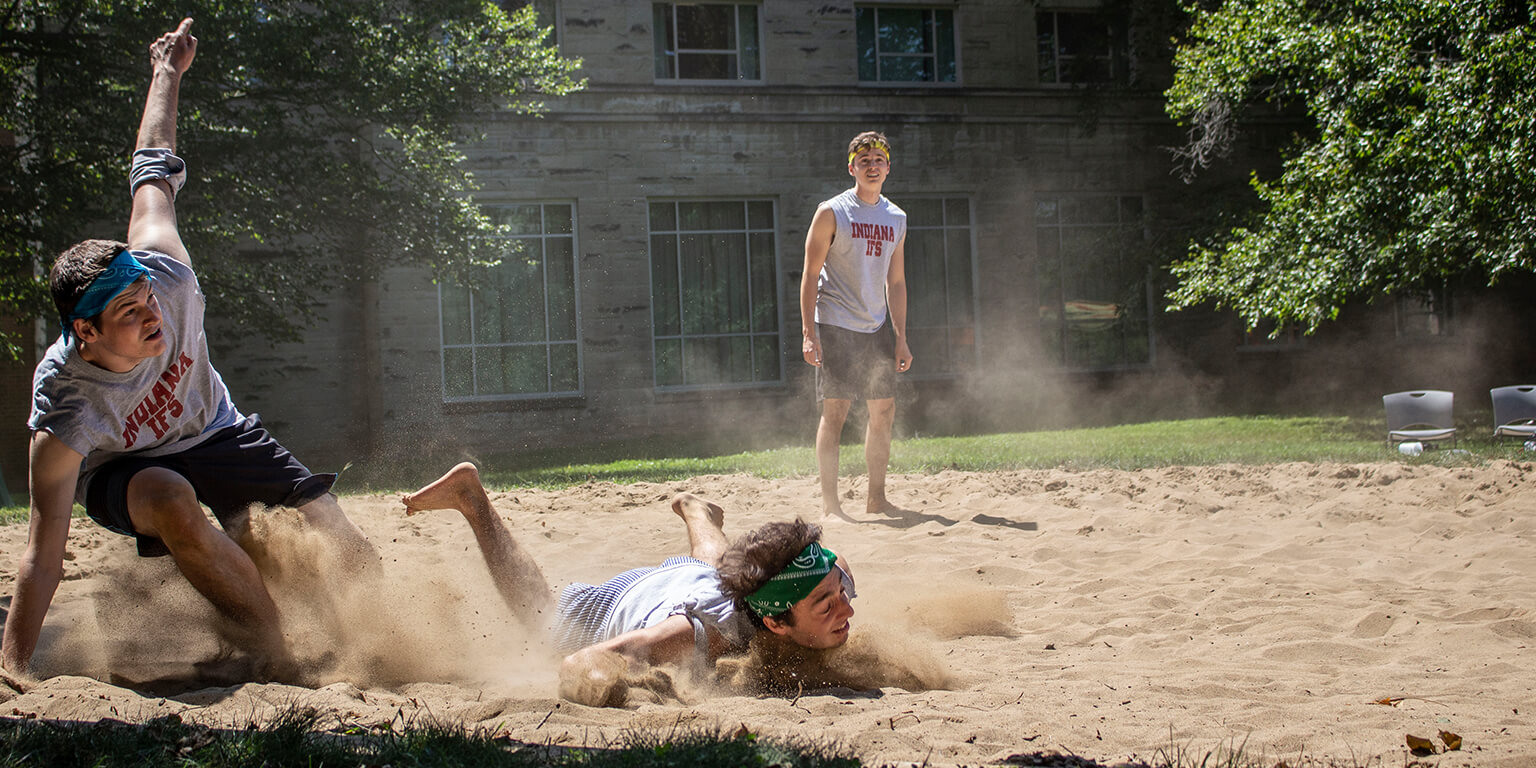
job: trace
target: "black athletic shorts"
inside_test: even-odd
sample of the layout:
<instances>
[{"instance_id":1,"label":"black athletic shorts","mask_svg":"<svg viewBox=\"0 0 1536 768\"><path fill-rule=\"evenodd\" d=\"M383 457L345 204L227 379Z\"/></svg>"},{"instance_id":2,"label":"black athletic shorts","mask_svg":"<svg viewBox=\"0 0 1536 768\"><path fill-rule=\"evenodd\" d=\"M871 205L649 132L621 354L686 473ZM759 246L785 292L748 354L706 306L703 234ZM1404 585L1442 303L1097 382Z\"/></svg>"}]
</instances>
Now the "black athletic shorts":
<instances>
[{"instance_id":1,"label":"black athletic shorts","mask_svg":"<svg viewBox=\"0 0 1536 768\"><path fill-rule=\"evenodd\" d=\"M240 423L218 431L203 442L178 454L152 457L126 456L108 462L93 472L86 493L86 511L93 520L109 530L136 538L140 557L159 557L170 553L161 540L135 532L129 515L126 496L129 482L139 471L151 467L163 467L178 473L191 484L199 501L208 507L225 528L245 514L252 503L296 508L324 496L335 482L336 474L313 474L266 431L255 413Z\"/></svg>"},{"instance_id":2,"label":"black athletic shorts","mask_svg":"<svg viewBox=\"0 0 1536 768\"><path fill-rule=\"evenodd\" d=\"M889 319L872 333L863 333L820 323L816 323L821 349L821 365L817 368L816 381L818 399L873 400L894 398L896 389L895 338L891 324Z\"/></svg>"}]
</instances>

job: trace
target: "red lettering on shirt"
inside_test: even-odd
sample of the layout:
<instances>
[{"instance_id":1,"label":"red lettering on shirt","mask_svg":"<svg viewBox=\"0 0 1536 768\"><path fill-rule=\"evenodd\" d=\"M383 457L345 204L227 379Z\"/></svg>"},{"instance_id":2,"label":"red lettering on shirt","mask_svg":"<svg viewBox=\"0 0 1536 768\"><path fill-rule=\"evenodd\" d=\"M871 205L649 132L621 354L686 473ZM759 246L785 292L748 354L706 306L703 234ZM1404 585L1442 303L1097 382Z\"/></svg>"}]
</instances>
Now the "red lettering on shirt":
<instances>
[{"instance_id":1,"label":"red lettering on shirt","mask_svg":"<svg viewBox=\"0 0 1536 768\"><path fill-rule=\"evenodd\" d=\"M130 413L125 423L122 435L125 449L133 448L143 428L148 428L156 439L163 437L169 430L170 425L167 416L178 419L186 410L176 391L176 386L193 364L193 360L183 353L163 371L147 396Z\"/></svg>"}]
</instances>

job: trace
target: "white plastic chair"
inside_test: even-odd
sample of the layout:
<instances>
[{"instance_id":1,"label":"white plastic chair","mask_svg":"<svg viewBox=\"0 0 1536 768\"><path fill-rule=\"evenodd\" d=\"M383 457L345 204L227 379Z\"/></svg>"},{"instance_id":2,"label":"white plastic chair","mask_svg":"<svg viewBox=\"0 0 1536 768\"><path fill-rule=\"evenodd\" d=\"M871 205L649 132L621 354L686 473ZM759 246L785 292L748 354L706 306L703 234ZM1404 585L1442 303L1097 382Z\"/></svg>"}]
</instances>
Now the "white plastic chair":
<instances>
[{"instance_id":1,"label":"white plastic chair","mask_svg":"<svg viewBox=\"0 0 1536 768\"><path fill-rule=\"evenodd\" d=\"M1536 385L1514 385L1490 389L1494 414L1494 437L1514 437L1528 440L1536 438Z\"/></svg>"},{"instance_id":2,"label":"white plastic chair","mask_svg":"<svg viewBox=\"0 0 1536 768\"><path fill-rule=\"evenodd\" d=\"M1448 439L1454 447L1456 430L1453 417L1453 393L1448 391L1430 390L1417 390L1394 393L1383 396L1388 431L1387 440L1388 448L1397 443L1409 442L1432 443Z\"/></svg>"}]
</instances>

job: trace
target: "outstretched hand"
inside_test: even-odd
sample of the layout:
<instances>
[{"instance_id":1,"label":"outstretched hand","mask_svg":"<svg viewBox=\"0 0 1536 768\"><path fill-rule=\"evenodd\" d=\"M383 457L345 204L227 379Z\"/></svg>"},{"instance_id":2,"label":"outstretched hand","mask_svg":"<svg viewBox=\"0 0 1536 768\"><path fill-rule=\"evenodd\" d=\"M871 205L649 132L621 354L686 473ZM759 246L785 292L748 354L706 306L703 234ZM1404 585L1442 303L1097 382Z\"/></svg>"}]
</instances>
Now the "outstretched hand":
<instances>
[{"instance_id":1,"label":"outstretched hand","mask_svg":"<svg viewBox=\"0 0 1536 768\"><path fill-rule=\"evenodd\" d=\"M150 59L153 68L167 67L178 75L185 72L190 66L195 56L198 40L189 33L193 22L192 18L184 18L176 30L165 34L150 44Z\"/></svg>"}]
</instances>

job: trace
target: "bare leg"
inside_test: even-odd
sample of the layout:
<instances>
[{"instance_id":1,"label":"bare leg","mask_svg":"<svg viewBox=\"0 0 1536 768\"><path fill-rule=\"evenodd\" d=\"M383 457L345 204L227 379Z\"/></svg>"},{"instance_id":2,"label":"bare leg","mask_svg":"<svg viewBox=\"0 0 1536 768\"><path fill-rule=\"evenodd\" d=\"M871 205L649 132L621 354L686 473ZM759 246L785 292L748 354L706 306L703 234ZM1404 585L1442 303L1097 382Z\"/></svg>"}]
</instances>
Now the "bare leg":
<instances>
[{"instance_id":1,"label":"bare leg","mask_svg":"<svg viewBox=\"0 0 1536 768\"><path fill-rule=\"evenodd\" d=\"M723 531L724 510L719 505L689 493L679 493L671 503L673 511L684 521L688 532L691 556L718 568L728 543Z\"/></svg>"},{"instance_id":2,"label":"bare leg","mask_svg":"<svg viewBox=\"0 0 1536 768\"><path fill-rule=\"evenodd\" d=\"M891 514L900 513L899 509L888 501L885 494L885 483L890 451L895 410L894 398L866 401L869 415L865 439L865 457L869 481L866 511L872 514Z\"/></svg>"},{"instance_id":3,"label":"bare leg","mask_svg":"<svg viewBox=\"0 0 1536 768\"><path fill-rule=\"evenodd\" d=\"M530 628L542 628L541 615L551 608L552 598L549 586L537 564L527 552L517 544L494 509L479 480L478 471L472 463L459 463L442 477L414 493L402 497L407 516L428 510L451 509L459 511L469 523L494 582L504 601L518 619Z\"/></svg>"},{"instance_id":4,"label":"bare leg","mask_svg":"<svg viewBox=\"0 0 1536 768\"><path fill-rule=\"evenodd\" d=\"M201 509L195 492L185 478L170 470L154 466L136 473L128 483L127 498L130 519L138 533L158 538L167 546L175 563L188 582L243 634L236 642L256 656L266 675L287 678L295 668L286 648L278 611L251 557L236 542L210 522Z\"/></svg>"},{"instance_id":5,"label":"bare leg","mask_svg":"<svg viewBox=\"0 0 1536 768\"><path fill-rule=\"evenodd\" d=\"M343 512L335 496L328 493L321 497L303 506L298 509L309 525L325 533L334 549L334 554L349 573L377 575L382 572L378 553L356 525Z\"/></svg>"},{"instance_id":6,"label":"bare leg","mask_svg":"<svg viewBox=\"0 0 1536 768\"><path fill-rule=\"evenodd\" d=\"M823 509L823 517L843 516L837 491L840 445L840 436L851 404L849 400L827 398L822 401L822 414L819 422L816 439L816 451Z\"/></svg>"}]
</instances>

